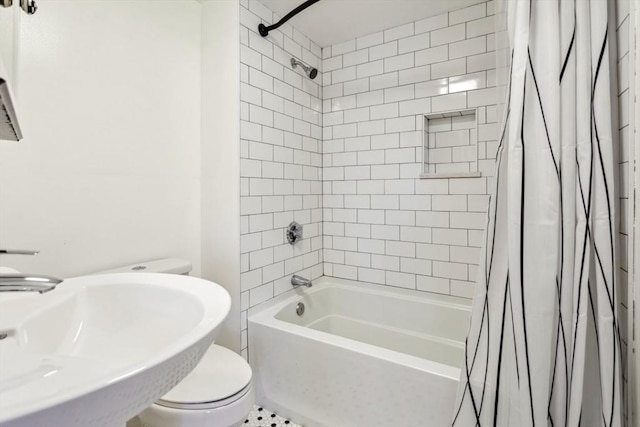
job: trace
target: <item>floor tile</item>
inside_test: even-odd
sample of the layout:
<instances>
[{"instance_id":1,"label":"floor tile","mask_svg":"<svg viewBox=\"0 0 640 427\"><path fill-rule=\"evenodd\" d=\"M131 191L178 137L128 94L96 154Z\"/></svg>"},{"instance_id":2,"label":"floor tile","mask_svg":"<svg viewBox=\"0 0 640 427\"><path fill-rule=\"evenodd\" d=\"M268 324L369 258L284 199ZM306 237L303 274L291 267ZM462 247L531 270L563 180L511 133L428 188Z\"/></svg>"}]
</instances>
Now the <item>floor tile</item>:
<instances>
[{"instance_id":1,"label":"floor tile","mask_svg":"<svg viewBox=\"0 0 640 427\"><path fill-rule=\"evenodd\" d=\"M303 427L289 420L282 417L259 406L255 405L252 411L248 416L242 426L251 427Z\"/></svg>"}]
</instances>

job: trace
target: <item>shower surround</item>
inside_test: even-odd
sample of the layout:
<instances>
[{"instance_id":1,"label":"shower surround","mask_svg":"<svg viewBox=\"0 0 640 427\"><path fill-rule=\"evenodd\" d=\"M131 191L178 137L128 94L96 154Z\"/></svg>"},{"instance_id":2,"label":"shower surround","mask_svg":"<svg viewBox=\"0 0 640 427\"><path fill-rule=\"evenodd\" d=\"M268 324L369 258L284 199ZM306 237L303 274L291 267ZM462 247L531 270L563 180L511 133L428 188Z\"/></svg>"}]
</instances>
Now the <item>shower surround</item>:
<instances>
[{"instance_id":1,"label":"shower surround","mask_svg":"<svg viewBox=\"0 0 640 427\"><path fill-rule=\"evenodd\" d=\"M289 277L295 273L314 279L322 275L471 298L488 204L488 194L495 156L497 127L494 6L491 1L420 20L321 49L288 23L263 38L257 32L258 23L271 24L280 19L259 1L241 1L240 14L241 90L241 229L242 350L247 355L247 310L290 289ZM469 130L469 124L441 121L437 130L448 131L451 161L474 161L483 176L433 179L419 179L422 171L422 136L424 116L446 111L476 109L477 129ZM293 219L304 225L304 239L294 246L287 245L283 230ZM292 55L320 70L314 81L289 66ZM456 149L460 133L476 132L477 154Z\"/></svg>"}]
</instances>

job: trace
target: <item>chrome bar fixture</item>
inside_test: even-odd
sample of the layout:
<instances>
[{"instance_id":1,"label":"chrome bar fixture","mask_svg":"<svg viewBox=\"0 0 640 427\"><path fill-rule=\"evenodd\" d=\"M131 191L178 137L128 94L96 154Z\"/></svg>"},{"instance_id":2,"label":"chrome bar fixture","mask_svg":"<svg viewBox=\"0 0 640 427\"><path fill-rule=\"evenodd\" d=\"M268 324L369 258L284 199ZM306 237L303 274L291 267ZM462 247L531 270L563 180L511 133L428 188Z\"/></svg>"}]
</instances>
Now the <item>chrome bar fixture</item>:
<instances>
[{"instance_id":1,"label":"chrome bar fixture","mask_svg":"<svg viewBox=\"0 0 640 427\"><path fill-rule=\"evenodd\" d=\"M25 274L17 273L0 273L0 292L33 292L44 293L52 290L64 280L55 277L31 274ZM37 255L40 251L26 250L16 250L0 249L0 255L28 255L33 256Z\"/></svg>"}]
</instances>

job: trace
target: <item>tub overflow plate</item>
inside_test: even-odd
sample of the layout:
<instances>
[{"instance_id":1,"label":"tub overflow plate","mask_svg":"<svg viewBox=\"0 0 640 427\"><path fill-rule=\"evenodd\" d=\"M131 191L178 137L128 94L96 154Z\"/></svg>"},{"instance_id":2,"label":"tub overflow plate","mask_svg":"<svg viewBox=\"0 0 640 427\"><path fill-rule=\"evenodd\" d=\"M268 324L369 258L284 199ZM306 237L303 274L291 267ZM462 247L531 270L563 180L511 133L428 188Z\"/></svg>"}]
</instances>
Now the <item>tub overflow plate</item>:
<instances>
[{"instance_id":1,"label":"tub overflow plate","mask_svg":"<svg viewBox=\"0 0 640 427\"><path fill-rule=\"evenodd\" d=\"M299 302L296 306L296 313L298 316L302 316L304 314L305 310L305 305L301 302Z\"/></svg>"}]
</instances>

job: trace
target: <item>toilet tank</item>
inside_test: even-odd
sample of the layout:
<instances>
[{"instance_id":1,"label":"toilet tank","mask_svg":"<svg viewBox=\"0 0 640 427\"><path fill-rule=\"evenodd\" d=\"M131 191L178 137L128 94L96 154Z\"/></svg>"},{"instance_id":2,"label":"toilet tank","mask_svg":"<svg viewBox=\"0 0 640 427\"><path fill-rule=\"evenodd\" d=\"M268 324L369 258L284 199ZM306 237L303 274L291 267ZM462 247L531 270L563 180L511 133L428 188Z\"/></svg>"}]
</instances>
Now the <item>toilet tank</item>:
<instances>
[{"instance_id":1,"label":"toilet tank","mask_svg":"<svg viewBox=\"0 0 640 427\"><path fill-rule=\"evenodd\" d=\"M118 273L137 272L160 273L171 274L188 275L192 269L192 265L189 261L177 258L167 258L165 259L161 259L142 262L95 273L96 274L105 274Z\"/></svg>"}]
</instances>

